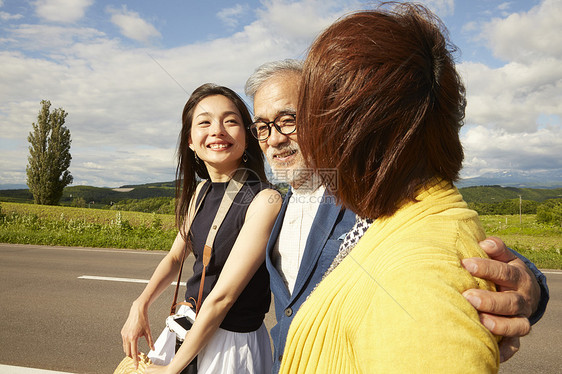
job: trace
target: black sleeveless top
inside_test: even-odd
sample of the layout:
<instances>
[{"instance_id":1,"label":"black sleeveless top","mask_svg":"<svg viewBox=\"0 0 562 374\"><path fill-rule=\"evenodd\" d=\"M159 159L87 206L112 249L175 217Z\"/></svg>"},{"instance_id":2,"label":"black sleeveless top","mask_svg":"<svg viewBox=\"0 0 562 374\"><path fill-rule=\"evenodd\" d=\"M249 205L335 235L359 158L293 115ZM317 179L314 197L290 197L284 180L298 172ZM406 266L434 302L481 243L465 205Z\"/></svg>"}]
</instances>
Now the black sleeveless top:
<instances>
[{"instance_id":1,"label":"black sleeveless top","mask_svg":"<svg viewBox=\"0 0 562 374\"><path fill-rule=\"evenodd\" d=\"M235 198L216 235L210 261L206 271L202 303L216 283L226 261L242 227L249 204L260 191L271 186L258 180L247 180ZM271 299L271 294L269 284L269 277L264 261L229 311L220 326L226 330L236 332L251 332L256 330L260 327L269 308ZM193 275L187 282L186 301L190 301L190 297L197 300L203 267L202 260L204 247L210 227L217 212L228 183L214 183L207 181L201 190L204 191L209 183L209 189L192 223L190 235L195 261L193 268Z\"/></svg>"}]
</instances>

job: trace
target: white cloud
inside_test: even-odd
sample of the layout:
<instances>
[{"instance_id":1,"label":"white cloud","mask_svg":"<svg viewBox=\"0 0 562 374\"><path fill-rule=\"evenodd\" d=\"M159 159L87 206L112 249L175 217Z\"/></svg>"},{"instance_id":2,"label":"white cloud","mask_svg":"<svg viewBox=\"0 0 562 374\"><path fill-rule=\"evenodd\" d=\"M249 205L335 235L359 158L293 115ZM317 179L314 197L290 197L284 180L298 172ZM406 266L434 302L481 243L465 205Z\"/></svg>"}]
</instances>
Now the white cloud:
<instances>
[{"instance_id":1,"label":"white cloud","mask_svg":"<svg viewBox=\"0 0 562 374\"><path fill-rule=\"evenodd\" d=\"M74 176L80 176L78 183L88 185L110 187L117 187L128 184L170 181L174 179L175 162L174 155L176 150L172 147L163 149L140 147L135 147L125 151L115 151L105 154L94 149L84 149L80 152L74 154L70 170ZM125 160L126 167L122 166ZM95 162L90 161L95 158Z\"/></svg>"},{"instance_id":2,"label":"white cloud","mask_svg":"<svg viewBox=\"0 0 562 374\"><path fill-rule=\"evenodd\" d=\"M26 169L28 152L27 143L28 142L19 144L19 141L18 144L13 146L15 149L5 149L3 146L2 153L2 157L0 161L0 170L1 168L0 180L2 184L24 184L26 180ZM26 132L25 136L27 136Z\"/></svg>"},{"instance_id":3,"label":"white cloud","mask_svg":"<svg viewBox=\"0 0 562 374\"><path fill-rule=\"evenodd\" d=\"M107 10L111 15L111 22L117 26L118 26L122 34L128 38L141 42L148 42L161 36L160 32L151 24L147 21L141 18L141 16L136 12L130 11L124 6L121 10L108 6Z\"/></svg>"},{"instance_id":4,"label":"white cloud","mask_svg":"<svg viewBox=\"0 0 562 374\"><path fill-rule=\"evenodd\" d=\"M562 116L562 61L552 58L535 61L531 66L515 62L509 63L502 67L494 69L478 63L463 63L460 68L466 81L468 103L466 113L466 122L504 129L515 132L534 131L538 128L538 118L545 115L553 115Z\"/></svg>"},{"instance_id":5,"label":"white cloud","mask_svg":"<svg viewBox=\"0 0 562 374\"><path fill-rule=\"evenodd\" d=\"M12 14L5 12L1 11L0 14L0 20L4 21L17 20L22 18L24 16L20 14ZM0 3L0 7L2 6Z\"/></svg>"},{"instance_id":6,"label":"white cloud","mask_svg":"<svg viewBox=\"0 0 562 374\"><path fill-rule=\"evenodd\" d=\"M228 37L169 48L125 46L123 41L94 28L47 24L5 25L0 43L0 143L2 150L0 177L2 183L24 183L28 149L26 138L37 116L42 98L51 100L53 108L63 107L69 114L66 123L72 134L72 163L70 169L77 184L115 187L119 185L173 180L175 170L174 159L182 108L190 93L202 83L213 82L228 86L241 93L246 79L260 63L283 58L303 58L310 43L319 32L352 7L358 8L354 2L307 0L298 2L283 0L264 0L255 14L256 19ZM537 165L556 164L553 154L560 150L562 106L562 66L559 55L544 53L541 58L532 60L515 59L496 69L473 62L460 65L468 88L467 128L463 136L466 154L466 170L474 173L487 168L505 168L511 156L513 165ZM123 8L119 10L108 8L109 13L124 35L143 42L160 36L159 32L136 13ZM517 150L522 150L524 157L516 157Z\"/></svg>"},{"instance_id":7,"label":"white cloud","mask_svg":"<svg viewBox=\"0 0 562 374\"><path fill-rule=\"evenodd\" d=\"M466 121L468 129L464 134L463 142L466 151L465 174L478 175L488 170L511 169L555 169L561 167L562 137L562 25L559 20L562 16L562 5L560 1L544 0L541 4L526 12L511 14L504 18L495 18L485 24L480 24L481 37L485 39L495 55L506 61L503 66L492 67L479 63L466 62L459 66L467 87L467 100ZM507 10L506 4L502 9Z\"/></svg>"},{"instance_id":8,"label":"white cloud","mask_svg":"<svg viewBox=\"0 0 562 374\"><path fill-rule=\"evenodd\" d=\"M82 166L85 168L101 170L105 169L104 165L103 165L99 163L93 162L87 161L89 162L84 162Z\"/></svg>"},{"instance_id":9,"label":"white cloud","mask_svg":"<svg viewBox=\"0 0 562 374\"><path fill-rule=\"evenodd\" d=\"M503 11L508 10L511 6L511 2L506 2L499 4L497 7L498 10L502 10Z\"/></svg>"},{"instance_id":10,"label":"white cloud","mask_svg":"<svg viewBox=\"0 0 562 374\"><path fill-rule=\"evenodd\" d=\"M186 96L147 54L140 50L123 50L111 40L99 40L93 44L76 43L68 48L66 55L54 54L54 59L30 58L20 53L0 52L0 63L4 67L0 71L0 118L2 138L13 139L15 149L8 155L13 165L9 169L1 166L0 179L5 183L18 175L25 180L25 166L27 162L27 135L31 129L31 123L36 121L41 99L51 99L52 108L63 107L69 114L65 122L71 132L73 161L70 169L78 183L85 180L87 184L115 186L134 182L143 183L146 178L158 177L162 180L173 180L173 160L181 113ZM105 165L103 170L81 166L87 162ZM167 163L161 163L162 156L161 152L165 152ZM129 153L138 149L138 154L133 158ZM145 150L149 146L156 150ZM170 63L164 58L163 64ZM20 174L12 174L19 169Z\"/></svg>"},{"instance_id":11,"label":"white cloud","mask_svg":"<svg viewBox=\"0 0 562 374\"><path fill-rule=\"evenodd\" d=\"M508 2L504 2L499 4L496 8L499 13L504 17L506 17L510 15L513 3L514 2L509 1Z\"/></svg>"},{"instance_id":12,"label":"white cloud","mask_svg":"<svg viewBox=\"0 0 562 374\"><path fill-rule=\"evenodd\" d=\"M269 37L281 43L298 43L293 50L299 50L301 47L303 53L316 35L343 14L352 9L336 1L307 0L299 2L277 1L270 0L264 2L265 8L257 10L258 20L253 26L258 25L268 30Z\"/></svg>"},{"instance_id":13,"label":"white cloud","mask_svg":"<svg viewBox=\"0 0 562 374\"><path fill-rule=\"evenodd\" d=\"M84 16L86 10L93 2L93 0L36 0L34 3L37 16L47 21L53 22L70 23L76 22Z\"/></svg>"},{"instance_id":14,"label":"white cloud","mask_svg":"<svg viewBox=\"0 0 562 374\"><path fill-rule=\"evenodd\" d=\"M7 45L13 50L40 51L46 54L66 54L66 48L79 43L95 43L98 38L105 38L105 33L92 28L65 27L58 25L42 25L22 24L6 30L10 37L3 40L3 44Z\"/></svg>"},{"instance_id":15,"label":"white cloud","mask_svg":"<svg viewBox=\"0 0 562 374\"><path fill-rule=\"evenodd\" d=\"M455 7L455 0L426 0L422 2L427 5L433 12L437 14L442 18L446 16L453 15Z\"/></svg>"},{"instance_id":16,"label":"white cloud","mask_svg":"<svg viewBox=\"0 0 562 374\"><path fill-rule=\"evenodd\" d=\"M559 154L562 149L562 130L560 126L550 126L531 133L510 133L501 129L490 129L483 126L476 126L468 130L462 140L465 148L465 158L463 176L471 176L480 175L484 172L509 169L518 170L537 170L558 169L562 168L562 159Z\"/></svg>"},{"instance_id":17,"label":"white cloud","mask_svg":"<svg viewBox=\"0 0 562 374\"><path fill-rule=\"evenodd\" d=\"M239 17L245 13L248 9L247 5L237 4L233 7L223 9L217 13L217 17L229 28L234 29L239 23Z\"/></svg>"},{"instance_id":18,"label":"white cloud","mask_svg":"<svg viewBox=\"0 0 562 374\"><path fill-rule=\"evenodd\" d=\"M228 37L166 50L124 47L118 41L97 30L38 25L23 25L10 31L12 51L0 52L0 118L2 137L13 139L17 146L10 155L13 159L13 170L23 170L24 179L27 160L27 135L37 117L41 99L51 99L52 108L63 107L69 114L65 123L71 132L73 160L70 169L75 179L75 184L106 186L173 180L175 168L175 149L181 124L181 111L189 94L198 86L206 82L213 82L228 86L241 93L246 79L258 65L266 61L290 57L303 57L306 49L316 34L342 13L335 1L326 5L319 1L306 1L301 4L270 1L259 12L258 18L241 31ZM137 14L124 9L110 11L113 20L136 38L142 34L147 38L157 33L134 32L132 25L138 19L141 30L147 25ZM16 46L24 46L32 53L14 52ZM7 182L7 175L3 166L0 171L0 179Z\"/></svg>"},{"instance_id":19,"label":"white cloud","mask_svg":"<svg viewBox=\"0 0 562 374\"><path fill-rule=\"evenodd\" d=\"M496 18L483 26L481 37L487 40L495 56L505 60L531 64L537 59L548 57L555 57L562 60L562 19L562 8L560 0L544 0L541 4L524 13L514 13L505 18Z\"/></svg>"}]
</instances>

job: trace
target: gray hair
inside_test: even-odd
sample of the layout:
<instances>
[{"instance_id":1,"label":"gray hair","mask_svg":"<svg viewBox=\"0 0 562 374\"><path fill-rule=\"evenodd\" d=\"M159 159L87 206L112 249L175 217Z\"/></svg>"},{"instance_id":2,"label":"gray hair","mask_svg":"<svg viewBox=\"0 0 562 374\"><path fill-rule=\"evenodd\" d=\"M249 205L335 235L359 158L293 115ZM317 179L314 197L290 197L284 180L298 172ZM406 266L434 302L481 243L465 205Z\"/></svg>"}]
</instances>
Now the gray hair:
<instances>
[{"instance_id":1,"label":"gray hair","mask_svg":"<svg viewBox=\"0 0 562 374\"><path fill-rule=\"evenodd\" d=\"M300 75L303 70L303 61L294 59L287 59L275 61L265 63L258 67L248 79L245 85L245 93L249 98L253 99L260 86L266 81L275 75L282 73L296 73Z\"/></svg>"}]
</instances>

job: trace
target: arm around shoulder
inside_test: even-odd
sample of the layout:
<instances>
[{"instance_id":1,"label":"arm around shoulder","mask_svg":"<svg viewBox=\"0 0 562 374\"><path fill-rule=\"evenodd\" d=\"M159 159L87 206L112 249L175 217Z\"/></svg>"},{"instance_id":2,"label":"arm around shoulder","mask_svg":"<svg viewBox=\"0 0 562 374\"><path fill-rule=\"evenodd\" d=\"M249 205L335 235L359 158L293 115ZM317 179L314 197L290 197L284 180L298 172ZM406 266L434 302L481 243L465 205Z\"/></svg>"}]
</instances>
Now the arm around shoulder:
<instances>
[{"instance_id":1,"label":"arm around shoulder","mask_svg":"<svg viewBox=\"0 0 562 374\"><path fill-rule=\"evenodd\" d=\"M534 276L540 288L540 299L538 305L529 318L531 325L535 324L537 322L542 318L546 309L549 299L549 291L546 276L536 267L534 263L516 251L510 248L507 248L512 252L521 260L522 260L530 271Z\"/></svg>"},{"instance_id":2,"label":"arm around shoulder","mask_svg":"<svg viewBox=\"0 0 562 374\"><path fill-rule=\"evenodd\" d=\"M479 243L490 259L479 258L470 258L463 260L463 265L474 276L490 280L498 286L498 293L488 293L476 290L470 290L465 294L476 301L471 301L479 311L505 317L497 317L505 319L509 318L514 321L523 317L528 317L531 324L536 323L543 315L549 299L549 293L546 278L531 261L515 251L508 248L499 237L490 237ZM519 331L519 335L523 336L528 333L528 328ZM507 330L514 331L514 327Z\"/></svg>"}]
</instances>

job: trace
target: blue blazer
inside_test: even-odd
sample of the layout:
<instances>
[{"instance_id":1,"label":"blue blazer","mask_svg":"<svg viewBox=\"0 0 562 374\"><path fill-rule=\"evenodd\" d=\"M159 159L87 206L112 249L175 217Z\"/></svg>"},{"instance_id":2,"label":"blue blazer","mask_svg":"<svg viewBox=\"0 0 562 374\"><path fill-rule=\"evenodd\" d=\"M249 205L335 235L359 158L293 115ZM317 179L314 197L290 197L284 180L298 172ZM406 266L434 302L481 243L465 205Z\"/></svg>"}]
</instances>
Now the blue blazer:
<instances>
[{"instance_id":1,"label":"blue blazer","mask_svg":"<svg viewBox=\"0 0 562 374\"><path fill-rule=\"evenodd\" d=\"M274 357L273 372L278 373L290 324L298 309L319 282L337 254L340 246L345 236L355 223L355 214L334 204L335 199L325 192L313 222L306 244L292 295L288 291L282 277L273 265L271 258L272 251L280 233L286 211L292 195L290 189L285 198L269 239L266 250L266 265L270 275L270 285L274 296L277 324L271 329L271 335L274 345Z\"/></svg>"}]
</instances>

